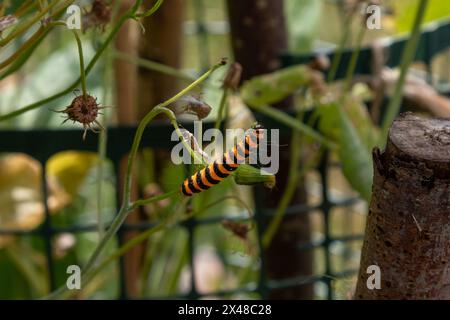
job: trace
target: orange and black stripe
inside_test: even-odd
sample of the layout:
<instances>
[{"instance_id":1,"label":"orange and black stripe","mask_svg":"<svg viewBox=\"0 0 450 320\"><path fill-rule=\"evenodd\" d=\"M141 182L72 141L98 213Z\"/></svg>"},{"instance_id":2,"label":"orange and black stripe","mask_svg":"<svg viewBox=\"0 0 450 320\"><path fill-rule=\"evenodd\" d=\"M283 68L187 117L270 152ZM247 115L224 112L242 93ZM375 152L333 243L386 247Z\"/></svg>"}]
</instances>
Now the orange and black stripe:
<instances>
[{"instance_id":1,"label":"orange and black stripe","mask_svg":"<svg viewBox=\"0 0 450 320\"><path fill-rule=\"evenodd\" d=\"M222 156L222 159L217 160L198 171L190 177L185 180L181 186L181 192L186 196L192 196L193 194L202 192L219 183L230 175L234 171L247 159L251 152L253 152L258 148L259 142L263 137L263 131L260 126L256 126L255 129L245 136L244 140L240 142Z\"/></svg>"}]
</instances>

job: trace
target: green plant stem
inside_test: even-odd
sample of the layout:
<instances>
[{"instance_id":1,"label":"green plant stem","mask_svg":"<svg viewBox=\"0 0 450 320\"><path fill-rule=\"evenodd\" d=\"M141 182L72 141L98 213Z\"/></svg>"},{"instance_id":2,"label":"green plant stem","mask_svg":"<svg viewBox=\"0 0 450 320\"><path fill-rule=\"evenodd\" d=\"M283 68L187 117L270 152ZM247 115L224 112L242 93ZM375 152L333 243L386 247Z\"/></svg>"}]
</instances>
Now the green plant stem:
<instances>
[{"instance_id":1,"label":"green plant stem","mask_svg":"<svg viewBox=\"0 0 450 320\"><path fill-rule=\"evenodd\" d=\"M45 7L42 0L38 0L38 6L40 11L44 10L45 8Z\"/></svg>"},{"instance_id":2,"label":"green plant stem","mask_svg":"<svg viewBox=\"0 0 450 320\"><path fill-rule=\"evenodd\" d=\"M173 276L167 281L167 295L171 295L176 293L177 285L178 285L180 276L184 266L188 260L189 256L189 242L187 241L183 241L185 242L180 244L182 245L180 252L181 250L181 255L178 257L174 257L178 259L176 265L173 272Z\"/></svg>"},{"instance_id":3,"label":"green plant stem","mask_svg":"<svg viewBox=\"0 0 450 320\"><path fill-rule=\"evenodd\" d=\"M348 67L347 67L345 79L344 94L348 93L350 91L354 73L356 68L357 63L360 52L366 29L366 25L362 25L358 34L356 45L352 53Z\"/></svg>"},{"instance_id":4,"label":"green plant stem","mask_svg":"<svg viewBox=\"0 0 450 320\"><path fill-rule=\"evenodd\" d=\"M420 38L420 28L425 15L426 10L429 0L420 0L417 10L411 35L402 54L400 72L400 76L395 88L394 94L388 105L386 113L382 123L382 134L380 143L384 146L390 125L398 114L400 109L403 95L403 89L408 71L409 68L415 57L416 51Z\"/></svg>"},{"instance_id":5,"label":"green plant stem","mask_svg":"<svg viewBox=\"0 0 450 320\"><path fill-rule=\"evenodd\" d=\"M164 64L149 60L137 57L118 51L114 51L114 56L120 59L144 68L174 77L182 80L189 81L189 82L193 81L197 78L177 69Z\"/></svg>"},{"instance_id":6,"label":"green plant stem","mask_svg":"<svg viewBox=\"0 0 450 320\"><path fill-rule=\"evenodd\" d=\"M4 61L0 63L0 69L4 68L15 61L22 54L27 50L43 36L48 29L51 29L47 26L45 27L41 27L28 39L9 57L4 60Z\"/></svg>"},{"instance_id":7,"label":"green plant stem","mask_svg":"<svg viewBox=\"0 0 450 320\"><path fill-rule=\"evenodd\" d=\"M102 211L103 207L103 192L102 192L104 181L103 182L104 174L104 169L106 161L107 144L108 134L106 129L108 120L107 112L108 108L105 108L102 115L100 116L98 121L102 124L105 130L101 130L98 136L98 150L99 160L97 168L97 220L99 239L102 239L105 229ZM103 87L103 95L102 100L104 104L107 101L110 84L109 80L112 68L112 55L110 49L105 52L104 60ZM114 17L117 11L119 3L116 3L114 10Z\"/></svg>"},{"instance_id":8,"label":"green plant stem","mask_svg":"<svg viewBox=\"0 0 450 320\"><path fill-rule=\"evenodd\" d=\"M78 31L74 29L71 29L77 44L78 53L79 57L80 71L80 81L82 86L82 90L83 96L87 96L87 91L86 78L85 67L83 49L81 40ZM67 26L65 22L61 21L56 21L51 23L52 26L62 26L66 27Z\"/></svg>"},{"instance_id":9,"label":"green plant stem","mask_svg":"<svg viewBox=\"0 0 450 320\"><path fill-rule=\"evenodd\" d=\"M289 170L290 174L287 183L286 188L278 206L275 213L263 235L262 242L263 249L267 249L271 242L275 234L278 229L285 212L294 195L300 176L298 167L301 159L301 150L300 146L301 138L300 132L295 131L291 139L291 144L290 151L291 149L290 166ZM300 122L302 118L297 117L298 121Z\"/></svg>"},{"instance_id":10,"label":"green plant stem","mask_svg":"<svg viewBox=\"0 0 450 320\"><path fill-rule=\"evenodd\" d=\"M9 35L1 40L0 41L0 47L4 47L6 45L15 38L21 35L37 22L43 18L54 6L58 4L58 1L55 1L48 6L42 10L34 17L27 22L20 26L9 34ZM64 2L64 6L67 3L71 3L75 0L68 0Z\"/></svg>"},{"instance_id":11,"label":"green plant stem","mask_svg":"<svg viewBox=\"0 0 450 320\"><path fill-rule=\"evenodd\" d=\"M35 1L31 0L27 0L23 2L19 7L19 8L12 14L18 18L22 17L26 12L35 6Z\"/></svg>"},{"instance_id":12,"label":"green plant stem","mask_svg":"<svg viewBox=\"0 0 450 320\"><path fill-rule=\"evenodd\" d=\"M229 88L225 87L224 87L217 116L217 120L216 118L214 129L219 129L224 118L225 118L226 121L226 113L224 113L227 104L228 92Z\"/></svg>"},{"instance_id":13,"label":"green plant stem","mask_svg":"<svg viewBox=\"0 0 450 320\"><path fill-rule=\"evenodd\" d=\"M20 55L26 54L27 50L28 50L34 46L44 38L55 25L54 23L50 23L42 26L28 39L8 58L3 61L0 65L0 69L2 69L14 62L22 56ZM64 10L70 3L66 3L66 5L57 10L51 15L51 19L53 19L61 14ZM8 69L8 71L0 77L0 80L11 73ZM12 70L15 71L16 69Z\"/></svg>"},{"instance_id":14,"label":"green plant stem","mask_svg":"<svg viewBox=\"0 0 450 320\"><path fill-rule=\"evenodd\" d=\"M164 199L169 198L175 195L180 192L178 189L176 189L166 193L152 197L153 198L144 199L140 199L135 201L130 207L130 211L132 211L138 208L138 207L147 205L154 202L159 201Z\"/></svg>"},{"instance_id":15,"label":"green plant stem","mask_svg":"<svg viewBox=\"0 0 450 320\"><path fill-rule=\"evenodd\" d=\"M44 280L45 276L37 269L34 263L30 260L30 256L28 255L23 256L23 248L15 244L11 244L3 248L6 254L8 254L11 260L26 279L31 286L37 294L41 294L45 293L46 289L46 284Z\"/></svg>"},{"instance_id":16,"label":"green plant stem","mask_svg":"<svg viewBox=\"0 0 450 320\"><path fill-rule=\"evenodd\" d=\"M102 192L103 188L104 168L104 164L106 161L107 130L102 130L99 135L98 140L99 138L99 148L98 146L99 162L97 168L97 227L100 240L103 236L105 227L104 226L103 216L102 212L103 206L103 196Z\"/></svg>"},{"instance_id":17,"label":"green plant stem","mask_svg":"<svg viewBox=\"0 0 450 320\"><path fill-rule=\"evenodd\" d=\"M59 98L73 91L78 85L81 81L81 77L80 77L65 89L58 93L54 94L54 95L33 103L24 107L6 114L0 116L0 121L2 121L10 119L49 103L54 100ZM87 76L93 68L107 47L111 42L124 23L129 19L134 19L134 11L130 10L123 15L121 17L115 25L109 34L105 41L93 57L85 70L85 75Z\"/></svg>"},{"instance_id":18,"label":"green plant stem","mask_svg":"<svg viewBox=\"0 0 450 320\"><path fill-rule=\"evenodd\" d=\"M274 119L295 130L300 132L309 137L321 143L326 147L333 150L337 148L336 144L329 140L319 133L314 130L310 127L298 121L293 117L290 116L284 112L276 109L269 106L260 106L253 109Z\"/></svg>"},{"instance_id":19,"label":"green plant stem","mask_svg":"<svg viewBox=\"0 0 450 320\"><path fill-rule=\"evenodd\" d=\"M338 68L342 59L342 57L344 49L349 37L351 26L353 15L349 15L345 20L344 24L345 28L342 35L337 49L333 58L331 67L329 73L328 72L327 82L331 82L334 81L337 73Z\"/></svg>"},{"instance_id":20,"label":"green plant stem","mask_svg":"<svg viewBox=\"0 0 450 320\"><path fill-rule=\"evenodd\" d=\"M159 9L163 2L163 0L158 0L153 6L152 8L143 13L136 13L135 17L138 18L144 18L150 16Z\"/></svg>"},{"instance_id":21,"label":"green plant stem","mask_svg":"<svg viewBox=\"0 0 450 320\"><path fill-rule=\"evenodd\" d=\"M83 96L86 97L87 95L87 90L86 79L85 68L83 51L81 39L80 40L79 33L74 29L72 29L72 31L76 40L79 55L80 71L80 78L82 89Z\"/></svg>"}]
</instances>

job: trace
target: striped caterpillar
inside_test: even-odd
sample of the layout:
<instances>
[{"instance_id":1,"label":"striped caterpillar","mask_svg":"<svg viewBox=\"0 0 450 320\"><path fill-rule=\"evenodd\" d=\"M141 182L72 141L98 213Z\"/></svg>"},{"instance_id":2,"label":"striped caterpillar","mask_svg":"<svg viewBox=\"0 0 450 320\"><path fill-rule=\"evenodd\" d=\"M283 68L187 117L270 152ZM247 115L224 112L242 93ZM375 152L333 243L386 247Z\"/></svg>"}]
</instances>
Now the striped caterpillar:
<instances>
[{"instance_id":1,"label":"striped caterpillar","mask_svg":"<svg viewBox=\"0 0 450 320\"><path fill-rule=\"evenodd\" d=\"M222 159L213 162L197 172L183 182L181 186L181 192L186 196L192 196L193 194L202 192L219 183L230 175L234 171L247 159L251 152L254 152L258 148L260 140L265 136L262 128L260 125L256 125L254 129L248 134L246 134L244 139L227 152L223 154Z\"/></svg>"}]
</instances>

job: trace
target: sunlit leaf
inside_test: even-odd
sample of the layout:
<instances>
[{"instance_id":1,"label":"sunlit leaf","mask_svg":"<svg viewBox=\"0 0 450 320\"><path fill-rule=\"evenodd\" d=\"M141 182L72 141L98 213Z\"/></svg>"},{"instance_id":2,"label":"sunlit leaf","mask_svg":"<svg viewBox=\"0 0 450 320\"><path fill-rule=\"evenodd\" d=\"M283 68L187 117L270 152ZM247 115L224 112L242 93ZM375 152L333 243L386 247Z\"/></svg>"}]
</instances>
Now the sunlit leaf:
<instances>
[{"instance_id":1,"label":"sunlit leaf","mask_svg":"<svg viewBox=\"0 0 450 320\"><path fill-rule=\"evenodd\" d=\"M80 187L92 168L98 161L98 157L95 153L75 151L65 151L57 154L50 158L47 164L47 171L49 175L55 177L72 198L76 196Z\"/></svg>"},{"instance_id":2,"label":"sunlit leaf","mask_svg":"<svg viewBox=\"0 0 450 320\"><path fill-rule=\"evenodd\" d=\"M350 184L366 201L370 201L373 173L371 154L367 149L350 120L345 112L339 112L339 124L341 133L340 140L339 156L342 163L342 169L345 176Z\"/></svg>"},{"instance_id":3,"label":"sunlit leaf","mask_svg":"<svg viewBox=\"0 0 450 320\"><path fill-rule=\"evenodd\" d=\"M418 4L418 0L396 0L390 2L394 9L395 19L397 32L402 33L411 31ZM426 23L440 19L450 16L450 1L434 0L429 0L428 5L424 19L424 23Z\"/></svg>"},{"instance_id":4,"label":"sunlit leaf","mask_svg":"<svg viewBox=\"0 0 450 320\"><path fill-rule=\"evenodd\" d=\"M309 85L312 82L317 80L313 71L309 67L302 65L298 65L279 70L272 73L254 77L243 84L241 88L241 97L246 104L252 107L256 107L264 105L269 105L280 101L287 97L303 86Z\"/></svg>"},{"instance_id":5,"label":"sunlit leaf","mask_svg":"<svg viewBox=\"0 0 450 320\"><path fill-rule=\"evenodd\" d=\"M313 49L313 43L318 30L318 24L322 16L322 0L288 0L285 5L286 9L286 15L289 27L288 28L289 32L290 52L306 52Z\"/></svg>"},{"instance_id":6,"label":"sunlit leaf","mask_svg":"<svg viewBox=\"0 0 450 320\"><path fill-rule=\"evenodd\" d=\"M380 135L380 131L378 127L373 124L366 107L362 101L353 97L349 97L344 100L344 104L341 106L346 112L349 119L354 127L365 147L370 152L377 143ZM337 141L340 139L339 111L335 104L326 104L318 107L317 112L319 119L319 130L332 140Z\"/></svg>"}]
</instances>

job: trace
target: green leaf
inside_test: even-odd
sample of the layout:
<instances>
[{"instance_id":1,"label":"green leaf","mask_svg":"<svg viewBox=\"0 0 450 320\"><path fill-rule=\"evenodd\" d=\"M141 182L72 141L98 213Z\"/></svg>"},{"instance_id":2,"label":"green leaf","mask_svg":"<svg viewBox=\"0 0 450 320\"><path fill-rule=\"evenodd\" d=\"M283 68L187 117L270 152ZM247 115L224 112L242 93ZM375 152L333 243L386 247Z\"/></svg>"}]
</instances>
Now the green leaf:
<instances>
[{"instance_id":1,"label":"green leaf","mask_svg":"<svg viewBox=\"0 0 450 320\"><path fill-rule=\"evenodd\" d=\"M395 13L395 23L397 32L402 33L410 31L412 27L418 4L418 0L396 0L391 2ZM424 23L426 23L444 18L450 16L450 1L434 0L429 0L424 20Z\"/></svg>"},{"instance_id":2,"label":"green leaf","mask_svg":"<svg viewBox=\"0 0 450 320\"><path fill-rule=\"evenodd\" d=\"M322 8L323 0L288 0L286 3L286 15L288 24L289 36L289 47L291 52L298 53L311 51L313 48L313 43L319 29L318 24L322 16Z\"/></svg>"},{"instance_id":3,"label":"green leaf","mask_svg":"<svg viewBox=\"0 0 450 320\"><path fill-rule=\"evenodd\" d=\"M355 128L357 133L367 150L370 152L379 140L380 134L379 128L374 125L366 108L362 101L353 97L347 97L343 103L342 107L345 111L352 124ZM330 104L326 105L321 105L316 109L317 114L319 117L319 131L332 140L337 142L340 140L339 109L335 104Z\"/></svg>"},{"instance_id":4,"label":"green leaf","mask_svg":"<svg viewBox=\"0 0 450 320\"><path fill-rule=\"evenodd\" d=\"M350 184L366 201L370 201L373 176L373 171L371 154L367 149L355 128L344 110L340 110L339 115L340 141L339 156L342 163L342 169L346 178Z\"/></svg>"},{"instance_id":5,"label":"green leaf","mask_svg":"<svg viewBox=\"0 0 450 320\"><path fill-rule=\"evenodd\" d=\"M308 67L303 65L299 65L286 68L264 75L254 77L243 84L241 88L241 97L246 104L252 107L258 107L264 105L269 105L281 101L303 86L309 85L314 79L312 70Z\"/></svg>"}]
</instances>

